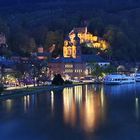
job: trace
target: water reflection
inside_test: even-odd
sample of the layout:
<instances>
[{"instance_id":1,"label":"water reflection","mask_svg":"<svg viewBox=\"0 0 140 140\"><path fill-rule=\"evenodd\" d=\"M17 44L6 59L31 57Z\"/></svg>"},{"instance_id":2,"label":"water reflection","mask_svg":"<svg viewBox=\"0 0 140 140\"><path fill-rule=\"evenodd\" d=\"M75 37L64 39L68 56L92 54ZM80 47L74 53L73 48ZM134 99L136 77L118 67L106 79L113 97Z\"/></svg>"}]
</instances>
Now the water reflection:
<instances>
[{"instance_id":1,"label":"water reflection","mask_svg":"<svg viewBox=\"0 0 140 140\"><path fill-rule=\"evenodd\" d=\"M103 89L104 91L103 92L107 94L111 94L113 97L113 95L118 96L122 96L122 95L130 93L130 94L134 94L136 91L136 87L138 87L134 84L126 84L122 85L113 85L115 86L111 85L113 86L105 85Z\"/></svg>"},{"instance_id":2,"label":"water reflection","mask_svg":"<svg viewBox=\"0 0 140 140\"><path fill-rule=\"evenodd\" d=\"M28 95L29 96L24 96L24 112L26 113L28 110L30 106L30 96Z\"/></svg>"},{"instance_id":3,"label":"water reflection","mask_svg":"<svg viewBox=\"0 0 140 140\"><path fill-rule=\"evenodd\" d=\"M65 88L63 92L64 93L63 96L63 104L64 112L63 110L64 115L64 119L65 123L70 124L73 126L75 126L76 120L76 106L75 108L76 105L76 101L74 100L76 96L74 96L73 88Z\"/></svg>"},{"instance_id":4,"label":"water reflection","mask_svg":"<svg viewBox=\"0 0 140 140\"><path fill-rule=\"evenodd\" d=\"M139 139L140 135L139 133L140 129L139 120L140 122L140 109L139 105L140 97L140 84L133 84L131 85L109 86L94 85L90 85L76 86L72 88L66 88L62 91L63 90L59 90L48 92L43 94L27 95L29 96L18 97L0 102L0 126L1 138L5 140L15 140L15 138L23 140L26 139L42 139L40 140L51 139L53 140L58 139L76 140L78 139L83 140L96 139L104 140L105 137L108 140L116 138L117 139L129 139L129 136L137 136L136 139ZM9 126L9 132L6 131Z\"/></svg>"},{"instance_id":5,"label":"water reflection","mask_svg":"<svg viewBox=\"0 0 140 140\"><path fill-rule=\"evenodd\" d=\"M78 86L74 87L74 91L73 88L68 88L64 89L63 94L63 110L64 122L67 124L69 124L74 127L75 126L79 123L81 124L79 124L84 131L89 132L93 131L98 128L100 124L104 122L105 118L106 109L105 93L104 95L103 91L101 87L98 91L95 86L94 89L92 86L87 88L87 85L83 86Z\"/></svg>"},{"instance_id":6,"label":"water reflection","mask_svg":"<svg viewBox=\"0 0 140 140\"><path fill-rule=\"evenodd\" d=\"M135 107L136 117L138 120L139 116L139 99L137 98L135 98Z\"/></svg>"},{"instance_id":7,"label":"water reflection","mask_svg":"<svg viewBox=\"0 0 140 140\"><path fill-rule=\"evenodd\" d=\"M51 107L52 115L54 112L54 93L55 92L51 91Z\"/></svg>"},{"instance_id":8,"label":"water reflection","mask_svg":"<svg viewBox=\"0 0 140 140\"><path fill-rule=\"evenodd\" d=\"M4 105L6 108L7 112L11 112L13 105L13 101L11 99L7 99L9 100L6 100Z\"/></svg>"}]
</instances>

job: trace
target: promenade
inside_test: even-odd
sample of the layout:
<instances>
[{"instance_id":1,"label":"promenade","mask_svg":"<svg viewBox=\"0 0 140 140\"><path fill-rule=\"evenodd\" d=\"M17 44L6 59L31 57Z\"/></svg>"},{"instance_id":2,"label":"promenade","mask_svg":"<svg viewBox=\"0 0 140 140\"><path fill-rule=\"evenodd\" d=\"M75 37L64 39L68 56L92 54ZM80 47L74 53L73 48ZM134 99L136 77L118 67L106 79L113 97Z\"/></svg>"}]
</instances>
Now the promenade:
<instances>
[{"instance_id":1,"label":"promenade","mask_svg":"<svg viewBox=\"0 0 140 140\"><path fill-rule=\"evenodd\" d=\"M60 90L67 87L72 87L82 85L84 85L84 83L81 83L77 84L71 84L59 86L50 85L46 86L37 86L35 87L31 86L25 87L21 87L9 88L3 91L0 96L0 100L4 100L14 98L18 96L23 96L35 94L39 94L49 91L55 91Z\"/></svg>"}]
</instances>

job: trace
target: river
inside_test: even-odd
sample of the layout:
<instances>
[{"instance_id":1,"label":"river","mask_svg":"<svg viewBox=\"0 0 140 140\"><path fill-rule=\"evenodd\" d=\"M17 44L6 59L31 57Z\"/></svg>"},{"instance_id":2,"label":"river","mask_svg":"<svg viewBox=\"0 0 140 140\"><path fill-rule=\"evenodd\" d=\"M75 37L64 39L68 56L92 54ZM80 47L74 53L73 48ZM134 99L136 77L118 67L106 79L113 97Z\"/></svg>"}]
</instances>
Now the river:
<instances>
[{"instance_id":1,"label":"river","mask_svg":"<svg viewBox=\"0 0 140 140\"><path fill-rule=\"evenodd\" d=\"M111 86L95 85L87 85L65 88L62 90L47 92L43 94L39 94L14 98L3 101L0 101L0 140L130 140L140 140L140 83L136 84L122 85Z\"/></svg>"}]
</instances>

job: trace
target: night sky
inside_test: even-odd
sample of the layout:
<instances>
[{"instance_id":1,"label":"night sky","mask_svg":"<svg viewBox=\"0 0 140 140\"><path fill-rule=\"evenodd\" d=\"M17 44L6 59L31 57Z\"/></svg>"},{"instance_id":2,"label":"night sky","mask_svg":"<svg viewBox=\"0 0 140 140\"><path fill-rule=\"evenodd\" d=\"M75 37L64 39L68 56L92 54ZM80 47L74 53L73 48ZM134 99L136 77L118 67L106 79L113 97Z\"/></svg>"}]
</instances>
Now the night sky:
<instances>
[{"instance_id":1,"label":"night sky","mask_svg":"<svg viewBox=\"0 0 140 140\"><path fill-rule=\"evenodd\" d=\"M21 3L21 4L25 3L23 4L27 3L31 3L42 2L53 2L51 3L56 2L72 2L70 1L78 2L76 1L83 2L81 1L96 3L96 2L99 3L99 1L102 5L103 2L114 3L118 5L119 3L121 5L123 3L130 3L135 4L139 3L139 0L116 0L118 1L114 0L93 0L95 1L91 0L0 0L0 6L5 6L16 5Z\"/></svg>"}]
</instances>

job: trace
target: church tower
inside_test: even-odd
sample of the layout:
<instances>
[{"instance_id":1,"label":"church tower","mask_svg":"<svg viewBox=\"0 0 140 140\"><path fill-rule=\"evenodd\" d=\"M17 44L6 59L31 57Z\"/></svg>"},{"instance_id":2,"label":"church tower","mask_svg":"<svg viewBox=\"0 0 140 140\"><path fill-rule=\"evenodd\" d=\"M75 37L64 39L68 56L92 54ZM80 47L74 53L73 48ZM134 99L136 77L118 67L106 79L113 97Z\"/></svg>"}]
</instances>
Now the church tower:
<instances>
[{"instance_id":1,"label":"church tower","mask_svg":"<svg viewBox=\"0 0 140 140\"><path fill-rule=\"evenodd\" d=\"M78 36L78 33L75 33L74 42L73 46L74 45L76 49L76 58L80 58L81 56L81 52L80 39Z\"/></svg>"},{"instance_id":2,"label":"church tower","mask_svg":"<svg viewBox=\"0 0 140 140\"><path fill-rule=\"evenodd\" d=\"M74 39L73 44L68 36L67 38L66 38L64 42L63 51L63 57L66 58L80 58L81 56L81 51L80 42L80 38L78 37L78 33L76 33Z\"/></svg>"},{"instance_id":3,"label":"church tower","mask_svg":"<svg viewBox=\"0 0 140 140\"><path fill-rule=\"evenodd\" d=\"M67 58L71 58L72 56L72 48L69 37L67 37L64 42L63 51L63 57Z\"/></svg>"}]
</instances>

